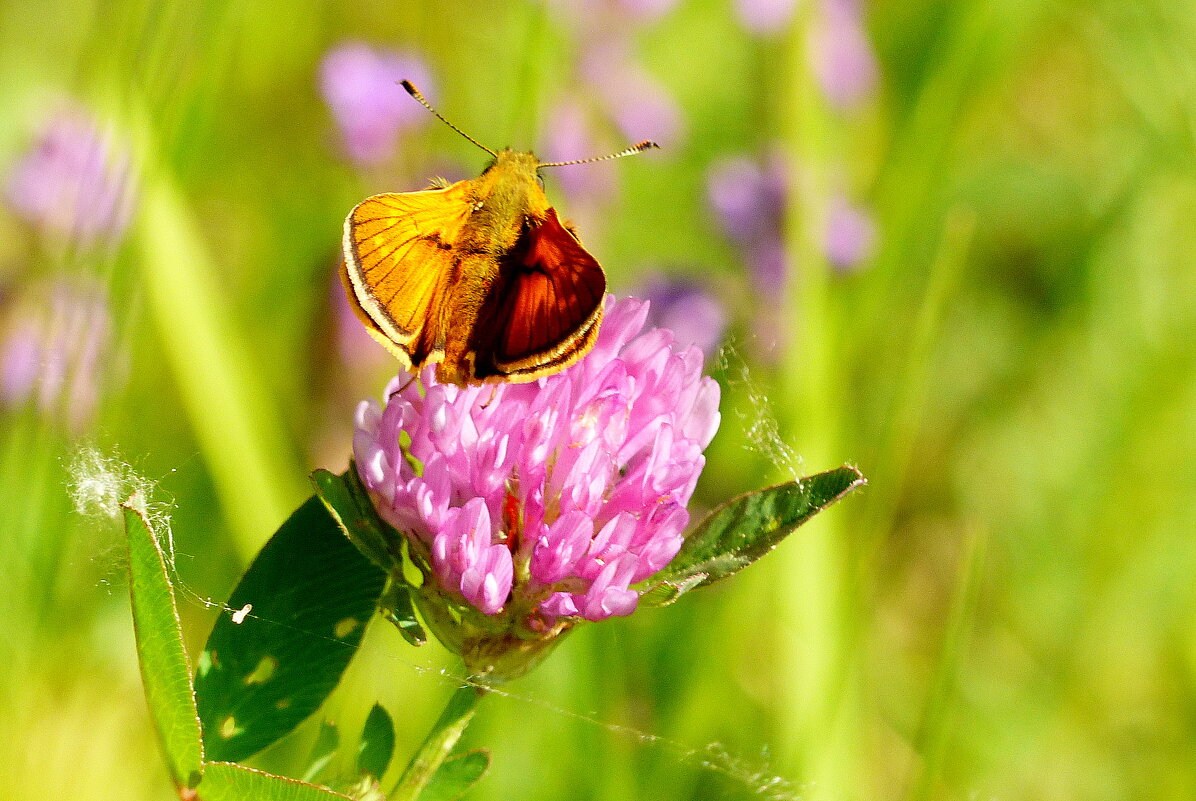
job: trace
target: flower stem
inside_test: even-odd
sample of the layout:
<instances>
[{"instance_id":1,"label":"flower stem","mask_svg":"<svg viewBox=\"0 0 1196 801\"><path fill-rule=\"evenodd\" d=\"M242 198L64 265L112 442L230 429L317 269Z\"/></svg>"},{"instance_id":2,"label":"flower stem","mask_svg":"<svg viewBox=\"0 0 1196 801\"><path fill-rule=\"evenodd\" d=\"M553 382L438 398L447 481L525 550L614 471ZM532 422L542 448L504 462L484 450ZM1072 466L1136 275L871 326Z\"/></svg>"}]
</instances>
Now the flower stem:
<instances>
[{"instance_id":1,"label":"flower stem","mask_svg":"<svg viewBox=\"0 0 1196 801\"><path fill-rule=\"evenodd\" d=\"M469 683L456 690L449 700L443 712L408 765L397 785L388 796L389 801L414 801L419 797L442 763L451 752L475 713L478 702L486 692L486 688Z\"/></svg>"}]
</instances>

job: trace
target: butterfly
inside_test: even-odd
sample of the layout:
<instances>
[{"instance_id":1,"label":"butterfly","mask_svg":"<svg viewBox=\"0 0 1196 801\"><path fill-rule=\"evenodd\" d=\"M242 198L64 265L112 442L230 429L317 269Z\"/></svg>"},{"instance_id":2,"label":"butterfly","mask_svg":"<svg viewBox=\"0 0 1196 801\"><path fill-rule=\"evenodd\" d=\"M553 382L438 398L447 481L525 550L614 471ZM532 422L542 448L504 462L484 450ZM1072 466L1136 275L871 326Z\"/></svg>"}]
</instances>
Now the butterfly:
<instances>
[{"instance_id":1,"label":"butterfly","mask_svg":"<svg viewBox=\"0 0 1196 801\"><path fill-rule=\"evenodd\" d=\"M465 385L489 381L526 382L562 370L582 358L596 341L602 317L607 278L600 264L581 244L574 229L549 205L538 170L615 158L658 146L647 140L621 152L596 159L542 163L530 152L488 149L441 116L409 81L401 82L409 94L450 127L495 158L479 177L412 192L378 194L354 206L344 224L342 278L352 307L371 335L412 372L434 362L438 382Z\"/></svg>"}]
</instances>

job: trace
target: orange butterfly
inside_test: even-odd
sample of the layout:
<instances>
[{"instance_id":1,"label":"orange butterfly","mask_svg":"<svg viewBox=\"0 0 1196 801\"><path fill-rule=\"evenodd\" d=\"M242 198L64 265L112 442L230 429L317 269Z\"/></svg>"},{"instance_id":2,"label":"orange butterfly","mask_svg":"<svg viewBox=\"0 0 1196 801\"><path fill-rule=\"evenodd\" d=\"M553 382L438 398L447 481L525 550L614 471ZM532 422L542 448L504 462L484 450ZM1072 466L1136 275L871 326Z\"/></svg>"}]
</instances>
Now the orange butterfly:
<instances>
[{"instance_id":1,"label":"orange butterfly","mask_svg":"<svg viewBox=\"0 0 1196 801\"><path fill-rule=\"evenodd\" d=\"M427 363L437 363L437 381L462 385L490 380L524 382L564 369L584 356L595 343L602 316L606 279L602 267L580 244L570 224L561 221L546 199L538 169L615 158L658 146L647 140L610 157L540 164L531 152L487 149L437 113L409 81L401 82L404 88L442 121L495 158L478 178L415 192L376 195L361 202L348 214L344 229L342 279L354 309L371 334L413 372Z\"/></svg>"}]
</instances>

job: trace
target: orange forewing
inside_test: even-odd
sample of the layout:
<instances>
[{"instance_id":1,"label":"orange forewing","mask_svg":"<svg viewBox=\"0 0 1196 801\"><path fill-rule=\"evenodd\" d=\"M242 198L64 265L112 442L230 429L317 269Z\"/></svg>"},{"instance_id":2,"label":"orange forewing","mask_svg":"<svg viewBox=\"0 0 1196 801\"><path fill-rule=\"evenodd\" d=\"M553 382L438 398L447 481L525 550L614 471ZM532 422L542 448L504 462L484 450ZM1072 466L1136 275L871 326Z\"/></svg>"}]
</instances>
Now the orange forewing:
<instances>
[{"instance_id":1,"label":"orange forewing","mask_svg":"<svg viewBox=\"0 0 1196 801\"><path fill-rule=\"evenodd\" d=\"M578 345L587 343L591 331L596 332L601 319L606 280L601 266L560 222L555 209L549 208L544 222L527 231L513 254L513 266L505 294L493 355L494 367L504 374L519 374L566 366L580 356Z\"/></svg>"},{"instance_id":2,"label":"orange forewing","mask_svg":"<svg viewBox=\"0 0 1196 801\"><path fill-rule=\"evenodd\" d=\"M442 189L372 196L355 207L346 221L344 240L345 263L343 275L351 301L372 335L412 369L428 361L437 361L443 353L445 336L443 315L454 261L451 249L460 236L471 212L464 181Z\"/></svg>"}]
</instances>

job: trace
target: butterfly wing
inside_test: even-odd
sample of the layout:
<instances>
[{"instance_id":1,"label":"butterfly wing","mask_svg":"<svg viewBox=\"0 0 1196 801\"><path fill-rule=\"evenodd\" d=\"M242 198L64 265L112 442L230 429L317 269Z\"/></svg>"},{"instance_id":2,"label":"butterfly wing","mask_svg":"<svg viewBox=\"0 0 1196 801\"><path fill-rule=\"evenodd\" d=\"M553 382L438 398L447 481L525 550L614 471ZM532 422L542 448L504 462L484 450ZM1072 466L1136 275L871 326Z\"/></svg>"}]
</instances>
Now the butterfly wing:
<instances>
[{"instance_id":1,"label":"butterfly wing","mask_svg":"<svg viewBox=\"0 0 1196 801\"><path fill-rule=\"evenodd\" d=\"M444 188L407 193L380 194L366 199L354 208L346 218L343 243L345 259L342 275L353 308L372 335L411 369L443 357L445 337L444 311L453 264L452 246L458 241L474 207L468 180Z\"/></svg>"},{"instance_id":2,"label":"butterfly wing","mask_svg":"<svg viewBox=\"0 0 1196 801\"><path fill-rule=\"evenodd\" d=\"M561 224L554 209L549 208L544 221L526 232L522 241L512 254L514 262L510 282L506 285L493 348L492 361L496 373L514 381L527 381L570 365L587 353L596 338L602 314L606 282L605 274L598 262L584 249L574 235Z\"/></svg>"}]
</instances>

